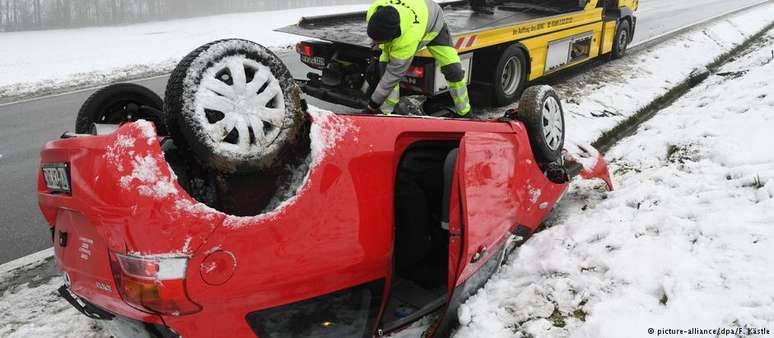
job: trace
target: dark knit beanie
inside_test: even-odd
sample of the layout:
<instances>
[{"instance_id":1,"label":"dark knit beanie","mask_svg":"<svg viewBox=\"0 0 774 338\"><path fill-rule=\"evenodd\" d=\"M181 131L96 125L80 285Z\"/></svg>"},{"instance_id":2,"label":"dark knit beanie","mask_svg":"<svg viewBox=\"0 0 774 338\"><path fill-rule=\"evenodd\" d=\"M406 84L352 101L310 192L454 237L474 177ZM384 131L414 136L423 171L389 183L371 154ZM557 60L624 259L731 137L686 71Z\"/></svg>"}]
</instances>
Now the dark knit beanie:
<instances>
[{"instance_id":1,"label":"dark knit beanie","mask_svg":"<svg viewBox=\"0 0 774 338\"><path fill-rule=\"evenodd\" d=\"M391 6L383 6L378 8L371 17L369 22L367 31L368 35L372 40L381 42L386 41L390 41L400 36L401 35L400 22L400 16L397 10Z\"/></svg>"}]
</instances>

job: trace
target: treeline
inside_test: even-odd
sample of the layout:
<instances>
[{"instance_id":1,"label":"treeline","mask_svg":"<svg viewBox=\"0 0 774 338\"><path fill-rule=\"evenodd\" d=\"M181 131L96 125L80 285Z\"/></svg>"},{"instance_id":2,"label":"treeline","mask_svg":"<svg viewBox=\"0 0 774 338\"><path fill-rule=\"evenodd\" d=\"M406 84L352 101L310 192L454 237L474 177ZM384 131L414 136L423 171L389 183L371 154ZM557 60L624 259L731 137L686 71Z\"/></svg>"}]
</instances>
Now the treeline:
<instances>
[{"instance_id":1,"label":"treeline","mask_svg":"<svg viewBox=\"0 0 774 338\"><path fill-rule=\"evenodd\" d=\"M360 3L368 3L370 0L0 0L0 32L47 29L124 24L178 18L248 11L274 10L314 6L324 6Z\"/></svg>"}]
</instances>

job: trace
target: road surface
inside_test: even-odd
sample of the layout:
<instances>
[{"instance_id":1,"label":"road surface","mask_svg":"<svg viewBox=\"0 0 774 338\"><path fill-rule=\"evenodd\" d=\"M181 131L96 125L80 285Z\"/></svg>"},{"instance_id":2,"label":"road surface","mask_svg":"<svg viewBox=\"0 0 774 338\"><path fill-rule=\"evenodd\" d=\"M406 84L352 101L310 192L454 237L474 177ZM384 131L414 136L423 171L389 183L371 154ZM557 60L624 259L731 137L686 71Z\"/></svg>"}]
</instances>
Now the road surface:
<instances>
[{"instance_id":1,"label":"road surface","mask_svg":"<svg viewBox=\"0 0 774 338\"><path fill-rule=\"evenodd\" d=\"M35 194L38 164L38 151L46 141L58 138L65 131L72 130L77 110L83 102L94 90L85 90L65 94L0 105L0 231L0 264L50 247L50 235L37 207ZM759 0L643 0L638 15L638 25L634 43L640 43L706 19L757 3L766 2ZM300 63L294 54L280 55L296 77L303 77L309 69ZM148 87L162 95L167 80L165 76L135 82ZM338 111L346 108L339 106L334 106L310 99L311 104Z\"/></svg>"}]
</instances>

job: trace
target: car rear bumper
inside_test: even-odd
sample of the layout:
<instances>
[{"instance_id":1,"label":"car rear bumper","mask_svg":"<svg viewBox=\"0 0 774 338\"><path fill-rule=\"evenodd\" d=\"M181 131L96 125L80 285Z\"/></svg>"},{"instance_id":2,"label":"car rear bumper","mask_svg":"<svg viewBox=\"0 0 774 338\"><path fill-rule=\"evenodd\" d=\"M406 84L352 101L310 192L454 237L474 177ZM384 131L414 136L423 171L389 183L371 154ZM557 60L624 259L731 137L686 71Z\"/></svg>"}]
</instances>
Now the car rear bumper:
<instances>
[{"instance_id":1,"label":"car rear bumper","mask_svg":"<svg viewBox=\"0 0 774 338\"><path fill-rule=\"evenodd\" d=\"M172 330L163 325L141 321L118 315L103 309L72 293L66 285L62 285L58 290L59 295L67 301L77 310L86 316L93 319L106 321L109 328L113 336L124 338L180 338L180 336Z\"/></svg>"}]
</instances>

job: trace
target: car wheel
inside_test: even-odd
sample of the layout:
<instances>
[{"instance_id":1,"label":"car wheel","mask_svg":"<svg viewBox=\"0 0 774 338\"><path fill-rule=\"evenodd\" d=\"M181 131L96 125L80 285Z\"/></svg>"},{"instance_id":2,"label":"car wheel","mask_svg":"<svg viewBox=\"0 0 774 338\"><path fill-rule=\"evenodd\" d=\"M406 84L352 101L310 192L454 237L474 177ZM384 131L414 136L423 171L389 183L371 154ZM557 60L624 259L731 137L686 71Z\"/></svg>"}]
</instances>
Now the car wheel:
<instances>
[{"instance_id":1,"label":"car wheel","mask_svg":"<svg viewBox=\"0 0 774 338\"><path fill-rule=\"evenodd\" d=\"M180 148L189 148L198 161L205 167L223 173L242 173L268 170L282 167L298 152L305 137L306 116L300 89L286 67L278 57L265 47L250 41L234 39L216 41L202 46L190 53L180 62L172 73L167 85L165 107L171 134Z\"/></svg>"},{"instance_id":2,"label":"car wheel","mask_svg":"<svg viewBox=\"0 0 774 338\"><path fill-rule=\"evenodd\" d=\"M534 155L538 163L550 163L560 159L565 137L565 121L560 99L552 87L544 85L527 88L520 100L518 117L526 126Z\"/></svg>"},{"instance_id":3,"label":"car wheel","mask_svg":"<svg viewBox=\"0 0 774 338\"><path fill-rule=\"evenodd\" d=\"M159 96L149 89L136 84L126 83L120 83L107 86L93 93L84 103L79 110L76 121L75 132L81 134L91 133L94 124L118 124L131 121L146 120L153 122L156 126L158 135L166 135L166 122L162 112L163 102Z\"/></svg>"},{"instance_id":4,"label":"car wheel","mask_svg":"<svg viewBox=\"0 0 774 338\"><path fill-rule=\"evenodd\" d=\"M616 33L613 49L611 56L612 59L618 59L623 57L626 53L629 44L631 40L631 28L628 20L620 20Z\"/></svg>"},{"instance_id":5,"label":"car wheel","mask_svg":"<svg viewBox=\"0 0 774 338\"><path fill-rule=\"evenodd\" d=\"M522 93L527 83L527 58L523 50L516 45L511 45L501 52L492 83L494 87L493 92L495 104L499 106L503 106L508 105L516 101Z\"/></svg>"}]
</instances>

